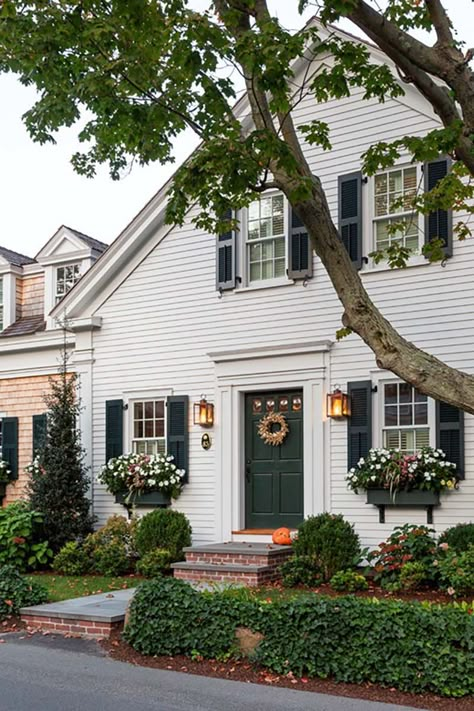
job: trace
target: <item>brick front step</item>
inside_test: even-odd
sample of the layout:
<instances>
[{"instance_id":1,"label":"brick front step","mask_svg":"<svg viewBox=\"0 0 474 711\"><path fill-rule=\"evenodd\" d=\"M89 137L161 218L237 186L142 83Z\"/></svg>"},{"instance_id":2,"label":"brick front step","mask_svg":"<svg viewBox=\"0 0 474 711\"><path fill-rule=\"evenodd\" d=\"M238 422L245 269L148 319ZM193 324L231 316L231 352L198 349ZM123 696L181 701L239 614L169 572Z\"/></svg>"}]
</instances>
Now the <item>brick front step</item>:
<instances>
[{"instance_id":1,"label":"brick front step","mask_svg":"<svg viewBox=\"0 0 474 711\"><path fill-rule=\"evenodd\" d=\"M112 630L119 629L123 623L122 621L112 623L104 622L99 622L92 620L75 620L67 618L38 616L22 614L21 618L28 628L53 632L57 634L66 634L77 635L86 638L98 639L110 637Z\"/></svg>"},{"instance_id":2,"label":"brick front step","mask_svg":"<svg viewBox=\"0 0 474 711\"><path fill-rule=\"evenodd\" d=\"M173 564L174 577L194 583L210 581L229 583L237 583L252 586L257 586L277 580L279 576L279 567L292 553L291 547L264 543L228 542L230 543L210 544L185 548L186 561Z\"/></svg>"},{"instance_id":3,"label":"brick front step","mask_svg":"<svg viewBox=\"0 0 474 711\"><path fill-rule=\"evenodd\" d=\"M218 582L243 584L249 586L259 586L273 581L278 578L278 570L276 567L251 565L242 566L236 565L218 565L182 562L173 564L174 577L190 582Z\"/></svg>"},{"instance_id":4,"label":"brick front step","mask_svg":"<svg viewBox=\"0 0 474 711\"><path fill-rule=\"evenodd\" d=\"M279 566L291 555L292 551L291 546L280 546L272 544L232 542L228 543L189 547L184 549L187 562L235 565L245 566L248 565L264 565Z\"/></svg>"}]
</instances>

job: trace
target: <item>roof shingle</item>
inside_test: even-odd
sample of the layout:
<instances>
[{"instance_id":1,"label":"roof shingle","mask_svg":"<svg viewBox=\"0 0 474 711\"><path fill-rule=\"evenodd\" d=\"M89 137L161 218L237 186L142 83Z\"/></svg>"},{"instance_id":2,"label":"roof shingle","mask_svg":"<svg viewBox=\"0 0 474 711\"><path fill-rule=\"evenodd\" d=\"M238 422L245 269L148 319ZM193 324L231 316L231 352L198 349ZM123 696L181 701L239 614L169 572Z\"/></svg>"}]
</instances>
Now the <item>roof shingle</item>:
<instances>
[{"instance_id":1,"label":"roof shingle","mask_svg":"<svg viewBox=\"0 0 474 711\"><path fill-rule=\"evenodd\" d=\"M6 248L0 246L0 256L2 257L12 265L17 266L23 266L23 265L35 263L36 261L35 259L21 254Z\"/></svg>"}]
</instances>

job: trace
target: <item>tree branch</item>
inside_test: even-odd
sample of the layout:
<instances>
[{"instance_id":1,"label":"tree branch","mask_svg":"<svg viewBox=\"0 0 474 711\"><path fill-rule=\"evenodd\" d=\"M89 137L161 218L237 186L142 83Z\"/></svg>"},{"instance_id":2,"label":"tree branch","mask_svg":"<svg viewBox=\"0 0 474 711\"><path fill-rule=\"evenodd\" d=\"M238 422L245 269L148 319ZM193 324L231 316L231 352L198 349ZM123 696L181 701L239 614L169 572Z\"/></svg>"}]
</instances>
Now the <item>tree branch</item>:
<instances>
[{"instance_id":1,"label":"tree branch","mask_svg":"<svg viewBox=\"0 0 474 711\"><path fill-rule=\"evenodd\" d=\"M454 46L454 40L451 28L451 23L440 0L424 0L437 35L439 45Z\"/></svg>"}]
</instances>

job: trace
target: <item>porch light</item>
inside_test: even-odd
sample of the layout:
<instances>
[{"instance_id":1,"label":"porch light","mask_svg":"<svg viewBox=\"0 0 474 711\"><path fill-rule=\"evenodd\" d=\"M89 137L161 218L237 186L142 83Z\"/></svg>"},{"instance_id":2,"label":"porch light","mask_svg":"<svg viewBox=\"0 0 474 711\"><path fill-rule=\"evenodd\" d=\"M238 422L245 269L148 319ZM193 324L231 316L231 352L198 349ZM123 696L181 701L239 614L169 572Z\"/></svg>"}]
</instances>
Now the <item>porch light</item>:
<instances>
[{"instance_id":1,"label":"porch light","mask_svg":"<svg viewBox=\"0 0 474 711\"><path fill-rule=\"evenodd\" d=\"M350 415L349 400L347 394L342 392L337 386L333 392L327 394L327 416L334 419L341 419Z\"/></svg>"},{"instance_id":2,"label":"porch light","mask_svg":"<svg viewBox=\"0 0 474 711\"><path fill-rule=\"evenodd\" d=\"M206 427L212 426L214 422L214 405L208 402L205 396L201 396L201 400L197 403L194 403L194 424Z\"/></svg>"}]
</instances>

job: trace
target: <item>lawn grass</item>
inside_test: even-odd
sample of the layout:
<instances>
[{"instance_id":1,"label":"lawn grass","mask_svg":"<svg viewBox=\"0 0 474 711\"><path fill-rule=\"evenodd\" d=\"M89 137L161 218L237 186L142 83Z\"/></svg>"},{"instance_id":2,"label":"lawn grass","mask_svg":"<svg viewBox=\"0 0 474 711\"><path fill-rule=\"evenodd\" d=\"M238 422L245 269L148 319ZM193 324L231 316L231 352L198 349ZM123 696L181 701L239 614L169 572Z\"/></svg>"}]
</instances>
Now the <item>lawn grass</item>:
<instances>
[{"instance_id":1,"label":"lawn grass","mask_svg":"<svg viewBox=\"0 0 474 711\"><path fill-rule=\"evenodd\" d=\"M56 602L68 599L133 587L138 585L145 579L138 576L124 576L114 577L94 575L75 576L66 576L53 573L36 573L28 578L34 580L48 588L48 602Z\"/></svg>"}]
</instances>

